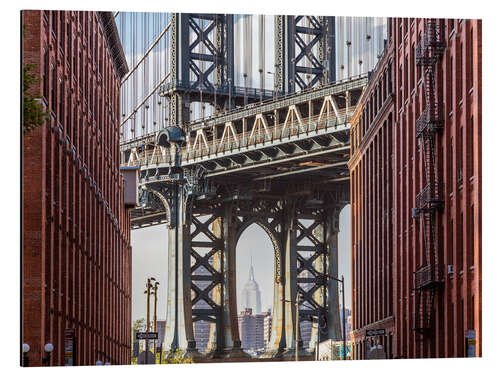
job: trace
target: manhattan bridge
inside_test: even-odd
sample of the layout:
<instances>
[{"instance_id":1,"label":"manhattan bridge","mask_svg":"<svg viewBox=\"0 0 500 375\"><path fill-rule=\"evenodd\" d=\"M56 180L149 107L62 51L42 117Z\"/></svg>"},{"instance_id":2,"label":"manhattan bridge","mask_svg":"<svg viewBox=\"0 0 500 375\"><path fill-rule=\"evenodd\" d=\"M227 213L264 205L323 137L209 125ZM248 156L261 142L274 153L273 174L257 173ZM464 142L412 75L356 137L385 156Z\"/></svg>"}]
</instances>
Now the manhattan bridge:
<instances>
[{"instance_id":1,"label":"manhattan bridge","mask_svg":"<svg viewBox=\"0 0 500 375\"><path fill-rule=\"evenodd\" d=\"M117 13L115 18L130 69L121 85L121 165L139 170L139 206L131 212L132 229L164 224L168 233L168 273L166 329L163 350L167 352L179 348L188 356L210 358L244 357L238 327L236 292L236 244L243 231L254 223L260 226L270 238L274 248L274 289L271 336L264 358L285 358L294 355L297 344L302 357L311 353L303 346L297 322L313 320L310 349L319 341L342 338L338 286L338 251L339 213L349 200L350 118L368 82L368 76L383 49L383 23L371 18L304 16L254 16L223 14L145 13ZM210 321L210 336L206 354L198 352L193 325L198 321Z\"/></svg>"}]
</instances>

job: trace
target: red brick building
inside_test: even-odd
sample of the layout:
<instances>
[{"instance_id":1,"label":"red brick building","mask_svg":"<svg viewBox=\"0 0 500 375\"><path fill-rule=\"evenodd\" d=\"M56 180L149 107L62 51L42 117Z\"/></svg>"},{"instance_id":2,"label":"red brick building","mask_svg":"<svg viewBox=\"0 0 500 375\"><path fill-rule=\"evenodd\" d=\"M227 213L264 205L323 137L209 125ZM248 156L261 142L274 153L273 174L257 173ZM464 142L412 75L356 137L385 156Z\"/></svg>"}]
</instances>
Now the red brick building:
<instances>
[{"instance_id":1,"label":"red brick building","mask_svg":"<svg viewBox=\"0 0 500 375\"><path fill-rule=\"evenodd\" d=\"M356 359L366 358L365 343L375 344L371 338L366 338L367 330L384 329L386 333L378 338L387 350L389 357L392 357L392 338L394 331L394 315L392 299L393 250L392 241L393 181L393 171L391 161L393 146L394 112L393 73L393 43L389 39L383 56L370 76L370 80L351 120L351 157L349 163L351 182L351 241L352 245L351 270L353 288L352 295L353 354Z\"/></svg>"},{"instance_id":2,"label":"red brick building","mask_svg":"<svg viewBox=\"0 0 500 375\"><path fill-rule=\"evenodd\" d=\"M373 76L375 80L385 68L384 60L391 59L394 88L393 109L379 109L366 126L361 122L352 126L353 149L351 166L353 212L352 216L353 292L353 324L355 343L355 358L364 358L365 329L385 326L387 334L370 339L382 341L389 356L406 358L482 356L481 339L481 203L481 20L432 20L395 18L388 21L388 50ZM364 94L359 112L364 113L371 105L375 89L372 81ZM384 122L392 116L392 124L385 134L393 140L385 146L376 139L384 139ZM389 257L381 269L376 258L377 252ZM380 175L392 175L388 182L380 184ZM392 198L385 202L386 193Z\"/></svg>"},{"instance_id":3,"label":"red brick building","mask_svg":"<svg viewBox=\"0 0 500 375\"><path fill-rule=\"evenodd\" d=\"M54 350L50 358L50 365L62 365L70 359L72 345L73 365L90 365L99 360L113 364L129 364L131 349L131 257L129 215L124 205L123 192L124 186L119 163L119 106L120 80L128 69L112 14L107 12L43 11L22 11L22 23L27 27L23 44L23 63L35 64L34 72L42 79L37 90L43 103L53 113L47 122L23 137L22 333L22 342L30 345L29 366L40 366L45 355L43 347L47 343L53 344Z\"/></svg>"}]
</instances>

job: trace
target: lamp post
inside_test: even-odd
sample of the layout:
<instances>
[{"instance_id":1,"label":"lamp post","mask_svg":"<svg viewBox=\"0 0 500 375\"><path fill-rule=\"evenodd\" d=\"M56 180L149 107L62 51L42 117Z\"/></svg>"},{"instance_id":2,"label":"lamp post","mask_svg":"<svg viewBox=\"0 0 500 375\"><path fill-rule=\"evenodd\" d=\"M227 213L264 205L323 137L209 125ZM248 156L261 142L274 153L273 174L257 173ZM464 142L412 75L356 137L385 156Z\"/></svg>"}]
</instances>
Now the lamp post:
<instances>
[{"instance_id":1,"label":"lamp post","mask_svg":"<svg viewBox=\"0 0 500 375\"><path fill-rule=\"evenodd\" d=\"M246 106L248 102L247 101L247 73L245 73L243 74L244 80L244 106Z\"/></svg>"},{"instance_id":2,"label":"lamp post","mask_svg":"<svg viewBox=\"0 0 500 375\"><path fill-rule=\"evenodd\" d=\"M47 343L44 347L44 350L46 354L42 360L42 365L49 366L50 366L50 355L54 348L52 344L51 343Z\"/></svg>"},{"instance_id":3,"label":"lamp post","mask_svg":"<svg viewBox=\"0 0 500 375\"><path fill-rule=\"evenodd\" d=\"M23 358L22 363L23 367L27 367L29 366L29 362L28 353L30 351L30 347L29 344L25 343L24 342L22 347L23 351Z\"/></svg>"},{"instance_id":4,"label":"lamp post","mask_svg":"<svg viewBox=\"0 0 500 375\"><path fill-rule=\"evenodd\" d=\"M277 97L277 89L278 85L277 85L275 73L268 71L267 70L267 74L269 74L273 75L273 88L274 86L273 95L273 99L276 99Z\"/></svg>"}]
</instances>

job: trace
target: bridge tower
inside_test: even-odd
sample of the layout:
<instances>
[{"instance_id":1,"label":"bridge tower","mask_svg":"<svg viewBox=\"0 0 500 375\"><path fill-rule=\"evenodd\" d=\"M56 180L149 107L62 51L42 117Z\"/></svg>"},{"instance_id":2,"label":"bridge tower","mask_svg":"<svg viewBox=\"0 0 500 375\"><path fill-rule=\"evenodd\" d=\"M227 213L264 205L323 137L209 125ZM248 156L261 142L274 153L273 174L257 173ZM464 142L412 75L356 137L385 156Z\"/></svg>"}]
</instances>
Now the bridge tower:
<instances>
[{"instance_id":1,"label":"bridge tower","mask_svg":"<svg viewBox=\"0 0 500 375\"><path fill-rule=\"evenodd\" d=\"M197 321L210 322L210 337L204 358L249 358L241 348L236 299L236 243L246 227L256 223L269 235L274 247L274 292L271 340L267 349L266 357L293 357L298 345L301 357L310 356L318 338L341 340L341 330L338 291L338 224L340 211L349 201L349 174L348 170L350 117L367 83L367 76L330 84L334 79L334 17L295 17L277 18L289 33L285 36L278 23L276 39L286 46L277 75L283 84L279 91L293 94L267 102L274 92L235 87L233 83L233 16L210 14L173 14L172 20L170 81L162 87L161 94L170 98L170 124L156 135L121 145L123 164L140 166L141 206L132 214L133 222L148 225L166 223L168 234L168 258L167 315L163 350L169 352L180 348L187 356L202 357L196 345L194 326ZM198 101L211 103L220 108L243 107L229 113L221 111L210 118L189 122L189 104ZM309 349L303 346L300 331L295 330L297 321L314 320ZM292 65L283 66L289 56L294 56ZM295 303L300 303L297 317Z\"/></svg>"},{"instance_id":2,"label":"bridge tower","mask_svg":"<svg viewBox=\"0 0 500 375\"><path fill-rule=\"evenodd\" d=\"M199 102L211 104L218 110L229 109L262 100L270 99L273 95L271 90L240 87L234 86L234 14L211 14L173 13L171 18L170 61L170 75L169 80L161 89L160 96L169 97L169 125L183 127L190 121L190 103Z\"/></svg>"},{"instance_id":3,"label":"bridge tower","mask_svg":"<svg viewBox=\"0 0 500 375\"><path fill-rule=\"evenodd\" d=\"M194 323L199 320L211 322L210 337L205 358L249 358L242 350L238 326L236 286L236 245L243 231L253 224L259 225L270 237L274 250L274 289L271 339L265 357L294 357L298 338L300 357L310 356L317 339L341 339L341 333L338 285L334 279L338 277L338 252L339 212L349 200L347 185L335 190L318 190L312 196L304 185L288 190L281 183L275 190L258 192L257 186L229 182L220 179L210 182L202 176L200 168L185 169L184 176L178 176L176 181L149 184L144 190L149 206L153 200L164 206L167 217L168 237L168 277L166 330L163 348L169 353L180 347L186 356L201 357L196 346ZM309 349L303 345L300 331L295 331L297 317L299 322L314 320ZM295 316L297 296L299 301L299 317Z\"/></svg>"},{"instance_id":4,"label":"bridge tower","mask_svg":"<svg viewBox=\"0 0 500 375\"><path fill-rule=\"evenodd\" d=\"M275 16L275 57L276 77L278 90L283 93L289 93L314 87L318 84L327 84L335 81L335 17L315 16Z\"/></svg>"}]
</instances>

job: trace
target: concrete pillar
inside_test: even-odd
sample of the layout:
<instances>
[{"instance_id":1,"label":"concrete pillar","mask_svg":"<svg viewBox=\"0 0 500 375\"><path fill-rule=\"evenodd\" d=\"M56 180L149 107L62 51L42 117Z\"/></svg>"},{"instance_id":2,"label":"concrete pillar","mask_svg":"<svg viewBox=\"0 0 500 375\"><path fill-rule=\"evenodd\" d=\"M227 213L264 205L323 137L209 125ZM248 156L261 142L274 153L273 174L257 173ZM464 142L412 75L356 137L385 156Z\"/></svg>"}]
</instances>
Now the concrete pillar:
<instances>
[{"instance_id":1,"label":"concrete pillar","mask_svg":"<svg viewBox=\"0 0 500 375\"><path fill-rule=\"evenodd\" d=\"M174 324L167 324L163 346L166 350L174 350L179 348L188 355L195 355L196 353L192 317L191 294L191 257L190 253L191 247L191 224L190 215L185 213L186 206L185 202L186 198L183 193L183 189L177 189L175 202L176 210L171 210L171 214L177 216L176 225L168 230L168 266L167 303L167 323L174 322Z\"/></svg>"},{"instance_id":2,"label":"concrete pillar","mask_svg":"<svg viewBox=\"0 0 500 375\"><path fill-rule=\"evenodd\" d=\"M224 250L223 267L224 282L223 283L223 346L224 352L228 353L234 351L241 352L241 343L239 335L237 311L236 274L236 234L237 230L235 217L233 215L233 207L229 203L225 208L223 223Z\"/></svg>"},{"instance_id":3,"label":"concrete pillar","mask_svg":"<svg viewBox=\"0 0 500 375\"><path fill-rule=\"evenodd\" d=\"M297 334L299 338L299 350L300 348L300 328L298 333L295 330L295 321L298 317L295 316L296 307L295 305L297 290L297 268L296 245L297 236L296 221L296 215L294 207L287 210L286 221L284 224L285 246L284 268L285 286L285 299L284 308L285 312L284 316L285 324L285 348L289 350L295 350L296 345L295 340Z\"/></svg>"},{"instance_id":4,"label":"concrete pillar","mask_svg":"<svg viewBox=\"0 0 500 375\"><path fill-rule=\"evenodd\" d=\"M283 259L285 259L285 251L283 245L283 235L281 239L277 238L273 238L274 252L274 287L272 315L272 321L271 334L265 357L273 357L280 354L282 349L285 347L285 307L286 303L284 302L285 296L285 287L284 282L285 278L283 273L284 271Z\"/></svg>"},{"instance_id":5,"label":"concrete pillar","mask_svg":"<svg viewBox=\"0 0 500 375\"><path fill-rule=\"evenodd\" d=\"M328 251L328 276L329 276L327 292L328 306L327 310L328 334L326 338L330 339L339 340L342 338L342 332L340 322L341 313L339 299L339 289L342 285L337 281L330 278L333 277L338 278L338 244L339 218L340 210L335 210L333 213L328 215L326 219L326 236L325 238Z\"/></svg>"}]
</instances>

